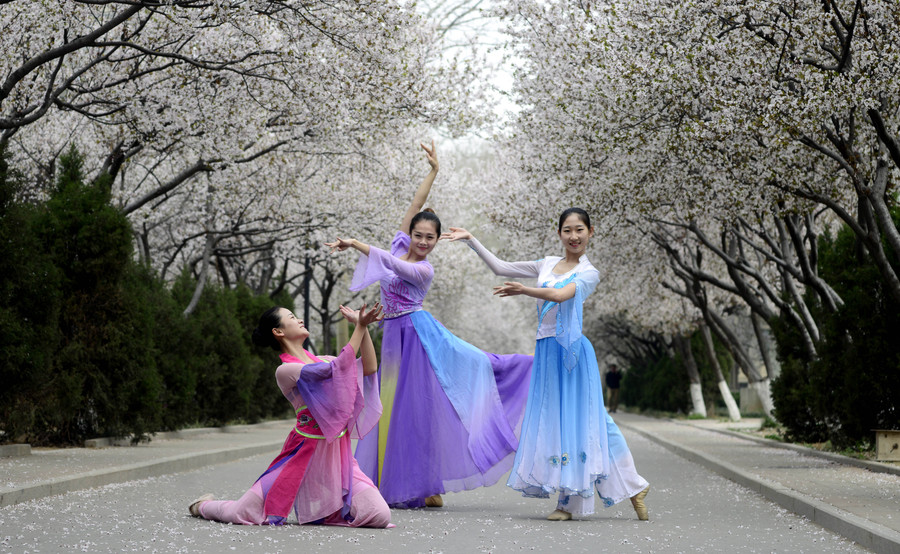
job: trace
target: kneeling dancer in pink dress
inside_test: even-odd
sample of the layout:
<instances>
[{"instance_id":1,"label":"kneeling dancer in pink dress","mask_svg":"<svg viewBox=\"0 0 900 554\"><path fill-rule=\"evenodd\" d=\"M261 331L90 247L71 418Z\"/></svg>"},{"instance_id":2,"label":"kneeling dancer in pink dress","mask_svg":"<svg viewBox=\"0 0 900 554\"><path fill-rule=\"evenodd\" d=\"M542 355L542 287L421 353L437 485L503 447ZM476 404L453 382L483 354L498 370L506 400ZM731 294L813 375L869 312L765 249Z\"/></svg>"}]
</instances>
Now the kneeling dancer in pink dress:
<instances>
[{"instance_id":1,"label":"kneeling dancer in pink dress","mask_svg":"<svg viewBox=\"0 0 900 554\"><path fill-rule=\"evenodd\" d=\"M364 305L358 312L341 306L342 313L355 327L352 337L337 357L325 356L317 357L301 347L309 334L303 323L289 310L277 306L264 313L253 335L254 344L280 349L282 364L275 371L277 384L297 413L297 424L287 437L281 452L247 492L238 501L217 501L205 494L190 505L189 512L196 517L236 524L257 525L266 524L281 525L285 523L292 507L299 524L312 523L343 526L384 528L390 526L390 510L376 487L360 469L351 451L351 438L361 438L375 426L382 412L376 376L377 360L367 325L380 319L381 307L377 304L369 312ZM361 360L356 359L357 352L361 352Z\"/></svg>"}]
</instances>

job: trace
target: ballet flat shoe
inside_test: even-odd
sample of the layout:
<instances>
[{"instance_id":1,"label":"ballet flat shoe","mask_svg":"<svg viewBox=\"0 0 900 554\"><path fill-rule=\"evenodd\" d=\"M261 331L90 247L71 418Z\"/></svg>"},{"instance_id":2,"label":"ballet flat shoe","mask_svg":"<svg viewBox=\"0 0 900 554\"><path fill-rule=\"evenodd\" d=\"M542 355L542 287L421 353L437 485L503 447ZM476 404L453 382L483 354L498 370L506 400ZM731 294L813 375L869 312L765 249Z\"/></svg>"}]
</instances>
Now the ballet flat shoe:
<instances>
[{"instance_id":1,"label":"ballet flat shoe","mask_svg":"<svg viewBox=\"0 0 900 554\"><path fill-rule=\"evenodd\" d=\"M443 507L443 501L441 495L436 495L430 496L425 499L425 507Z\"/></svg>"},{"instance_id":2,"label":"ballet flat shoe","mask_svg":"<svg viewBox=\"0 0 900 554\"><path fill-rule=\"evenodd\" d=\"M554 521L566 521L572 519L572 514L568 512L561 510L557 509L547 517L547 520Z\"/></svg>"},{"instance_id":3,"label":"ballet flat shoe","mask_svg":"<svg viewBox=\"0 0 900 554\"><path fill-rule=\"evenodd\" d=\"M200 504L207 501L214 500L214 496L211 494L204 494L198 498L189 505L189 513L194 517L201 517L200 508Z\"/></svg>"},{"instance_id":4,"label":"ballet flat shoe","mask_svg":"<svg viewBox=\"0 0 900 554\"><path fill-rule=\"evenodd\" d=\"M631 498L632 503L639 520L644 521L650 520L648 510L644 502L644 499L650 490L649 486Z\"/></svg>"}]
</instances>

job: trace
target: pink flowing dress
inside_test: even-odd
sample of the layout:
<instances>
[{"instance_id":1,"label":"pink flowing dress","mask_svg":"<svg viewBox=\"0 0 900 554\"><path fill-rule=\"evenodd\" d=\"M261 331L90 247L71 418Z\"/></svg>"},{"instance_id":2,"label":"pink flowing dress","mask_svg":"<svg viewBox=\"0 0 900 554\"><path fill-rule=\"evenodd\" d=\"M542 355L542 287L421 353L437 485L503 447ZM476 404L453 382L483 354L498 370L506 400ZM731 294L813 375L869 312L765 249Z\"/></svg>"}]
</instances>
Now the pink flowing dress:
<instances>
[{"instance_id":1,"label":"pink flowing dress","mask_svg":"<svg viewBox=\"0 0 900 554\"><path fill-rule=\"evenodd\" d=\"M386 527L390 525L390 511L372 482L360 469L351 451L351 438L361 438L375 426L381 413L377 380L375 375L364 377L361 363L355 359L353 349L348 345L335 357L313 358L318 362L306 364L288 354L281 354L283 364L276 369L276 382L297 413L297 422L287 438L281 452L247 492L238 501L205 501L199 507L201 516L208 519L238 524L285 524L292 507L298 522L359 527Z\"/></svg>"}]
</instances>

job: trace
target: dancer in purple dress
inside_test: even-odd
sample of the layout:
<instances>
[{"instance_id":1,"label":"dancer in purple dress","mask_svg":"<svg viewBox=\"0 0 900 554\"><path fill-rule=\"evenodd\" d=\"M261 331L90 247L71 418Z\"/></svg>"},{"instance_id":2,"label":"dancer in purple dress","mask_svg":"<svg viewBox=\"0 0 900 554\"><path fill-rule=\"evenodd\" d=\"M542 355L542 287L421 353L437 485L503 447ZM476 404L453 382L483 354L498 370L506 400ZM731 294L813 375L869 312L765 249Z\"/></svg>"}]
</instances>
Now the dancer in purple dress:
<instances>
[{"instance_id":1,"label":"dancer in purple dress","mask_svg":"<svg viewBox=\"0 0 900 554\"><path fill-rule=\"evenodd\" d=\"M532 356L488 354L453 335L421 306L435 274L427 257L441 236L440 221L433 212L421 211L439 168L433 142L431 148L422 145L432 169L420 185L388 252L353 239L339 239L326 245L338 251L354 248L361 253L350 289L359 290L379 281L385 313L379 374L383 412L378 431L360 441L356 453L360 466L375 482L390 507L442 507L442 494L494 484L512 466L518 442L516 433L522 417L532 361Z\"/></svg>"},{"instance_id":2,"label":"dancer in purple dress","mask_svg":"<svg viewBox=\"0 0 900 554\"><path fill-rule=\"evenodd\" d=\"M329 525L384 528L390 526L390 510L373 483L360 469L351 452L351 438L359 438L373 428L381 413L375 372L377 368L376 353L366 326L377 320L381 312L378 304L368 312L365 305L357 312L341 306L342 314L356 327L350 340L337 357L317 357L301 347L310 332L287 308L275 307L264 313L253 335L255 344L281 350L282 365L277 368L275 374L278 385L297 413L297 424L285 441L282 451L248 491L238 500L217 501L209 494L200 497L188 507L192 516L229 523L252 525L285 523L292 508L299 523L319 523ZM356 359L356 352L362 352L361 360Z\"/></svg>"}]
</instances>

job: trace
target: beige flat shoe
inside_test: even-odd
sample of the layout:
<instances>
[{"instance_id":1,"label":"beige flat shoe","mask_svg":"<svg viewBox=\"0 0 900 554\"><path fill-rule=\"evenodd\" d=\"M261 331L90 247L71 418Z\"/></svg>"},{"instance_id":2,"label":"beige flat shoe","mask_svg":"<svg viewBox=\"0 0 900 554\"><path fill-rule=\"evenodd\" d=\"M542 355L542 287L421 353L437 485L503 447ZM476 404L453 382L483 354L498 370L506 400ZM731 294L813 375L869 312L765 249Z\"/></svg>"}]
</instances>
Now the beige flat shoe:
<instances>
[{"instance_id":1,"label":"beige flat shoe","mask_svg":"<svg viewBox=\"0 0 900 554\"><path fill-rule=\"evenodd\" d=\"M547 520L554 521L566 521L572 519L572 514L568 512L561 510L557 509L547 517Z\"/></svg>"},{"instance_id":2,"label":"beige flat shoe","mask_svg":"<svg viewBox=\"0 0 900 554\"><path fill-rule=\"evenodd\" d=\"M189 505L189 513L194 517L202 517L199 510L201 503L212 500L214 500L214 496L211 494L204 494L196 499L196 500Z\"/></svg>"},{"instance_id":3,"label":"beige flat shoe","mask_svg":"<svg viewBox=\"0 0 900 554\"><path fill-rule=\"evenodd\" d=\"M443 507L444 504L441 495L434 495L425 498L425 507Z\"/></svg>"},{"instance_id":4,"label":"beige flat shoe","mask_svg":"<svg viewBox=\"0 0 900 554\"><path fill-rule=\"evenodd\" d=\"M642 491L631 498L632 503L639 520L644 521L650 520L648 510L644 502L644 499L650 490L649 486Z\"/></svg>"}]
</instances>

